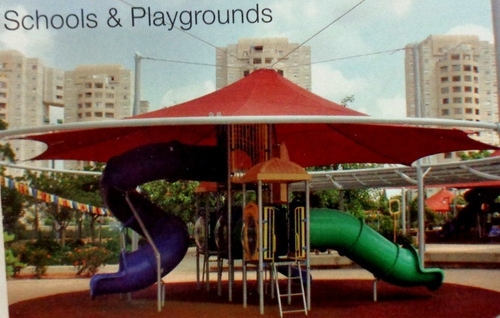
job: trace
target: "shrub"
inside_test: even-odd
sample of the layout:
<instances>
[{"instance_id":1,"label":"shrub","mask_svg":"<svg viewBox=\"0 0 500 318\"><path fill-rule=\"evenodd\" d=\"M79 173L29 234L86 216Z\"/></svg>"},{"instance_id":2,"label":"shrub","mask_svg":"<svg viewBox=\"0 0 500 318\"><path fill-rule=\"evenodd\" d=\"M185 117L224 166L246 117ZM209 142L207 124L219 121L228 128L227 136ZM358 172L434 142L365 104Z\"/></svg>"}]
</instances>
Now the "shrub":
<instances>
[{"instance_id":1,"label":"shrub","mask_svg":"<svg viewBox=\"0 0 500 318\"><path fill-rule=\"evenodd\" d=\"M88 246L74 248L73 250L67 254L68 259L70 260L77 269L77 275L84 273L88 275L94 275L100 268L104 266L110 257L111 253L106 248L98 246L86 245Z\"/></svg>"},{"instance_id":2,"label":"shrub","mask_svg":"<svg viewBox=\"0 0 500 318\"><path fill-rule=\"evenodd\" d=\"M36 278L41 278L46 272L48 264L49 266L51 256L47 250L40 248L38 248L33 250L29 250L27 256L28 260L28 264L34 266L34 273Z\"/></svg>"},{"instance_id":3,"label":"shrub","mask_svg":"<svg viewBox=\"0 0 500 318\"><path fill-rule=\"evenodd\" d=\"M9 244L6 244L5 254L6 270L8 276L15 277L18 273L19 275L20 270L26 266L26 264L22 262L21 263L20 257L22 256L18 255L15 255L13 250L10 248L8 248ZM14 235L10 235L5 232L3 234L5 243L8 243L14 240Z\"/></svg>"}]
</instances>

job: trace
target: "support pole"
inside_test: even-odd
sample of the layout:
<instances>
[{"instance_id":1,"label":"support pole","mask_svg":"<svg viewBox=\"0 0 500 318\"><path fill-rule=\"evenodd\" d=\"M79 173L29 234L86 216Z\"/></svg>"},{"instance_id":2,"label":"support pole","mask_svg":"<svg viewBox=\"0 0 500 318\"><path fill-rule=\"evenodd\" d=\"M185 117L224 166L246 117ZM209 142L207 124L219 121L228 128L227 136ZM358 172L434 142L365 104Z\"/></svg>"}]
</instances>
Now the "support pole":
<instances>
[{"instance_id":1,"label":"support pole","mask_svg":"<svg viewBox=\"0 0 500 318\"><path fill-rule=\"evenodd\" d=\"M307 310L310 311L311 309L311 277L310 273L311 269L310 262L310 206L309 181L305 181L305 190L306 200L305 204L306 214L306 280L307 284L306 291L307 295L306 296Z\"/></svg>"},{"instance_id":2,"label":"support pole","mask_svg":"<svg viewBox=\"0 0 500 318\"><path fill-rule=\"evenodd\" d=\"M406 189L403 187L401 191L401 199L402 197L401 204L401 220L402 234L405 235L406 235L407 231L406 226L407 228L406 221L406 216L407 208L406 210L407 205L406 200Z\"/></svg>"},{"instance_id":3,"label":"support pole","mask_svg":"<svg viewBox=\"0 0 500 318\"><path fill-rule=\"evenodd\" d=\"M227 214L228 222L227 226L228 236L228 299L231 303L232 299L234 277L234 263L232 255L232 217L232 191L231 168L231 141L232 137L231 130L231 126L227 126L227 142L226 140L227 148L227 165L228 169L227 180L227 206L228 216ZM222 267L223 260L221 265ZM221 270L221 268L218 269Z\"/></svg>"},{"instance_id":4,"label":"support pole","mask_svg":"<svg viewBox=\"0 0 500 318\"><path fill-rule=\"evenodd\" d=\"M424 190L423 173L421 165L421 159L417 160L417 165L416 169L417 171L418 193L418 252L420 260L420 264L423 268L425 265L425 258L424 260L425 254L425 211L424 206L425 208L424 197Z\"/></svg>"},{"instance_id":5,"label":"support pole","mask_svg":"<svg viewBox=\"0 0 500 318\"><path fill-rule=\"evenodd\" d=\"M8 303L6 276L5 249L3 235L3 214L1 202L1 187L0 190L0 290L3 292L0 292L0 316L9 318Z\"/></svg>"},{"instance_id":6,"label":"support pole","mask_svg":"<svg viewBox=\"0 0 500 318\"><path fill-rule=\"evenodd\" d=\"M135 59L135 64L134 85L134 98L133 111L132 115L138 115L140 110L141 87L141 64L142 56L140 56L136 51L134 61Z\"/></svg>"},{"instance_id":7,"label":"support pole","mask_svg":"<svg viewBox=\"0 0 500 318\"><path fill-rule=\"evenodd\" d=\"M125 197L128 204L140 226L148 242L151 246L154 252L157 265L157 302L158 312L161 312L162 305L163 301L162 297L163 293L162 290L161 259L161 255L148 231L145 226L137 211L130 200L128 193L127 191Z\"/></svg>"},{"instance_id":8,"label":"support pole","mask_svg":"<svg viewBox=\"0 0 500 318\"><path fill-rule=\"evenodd\" d=\"M262 182L260 179L258 182L258 215L259 213L258 220L258 248L259 252L258 271L258 282L260 313L262 316L264 313L264 282L263 284L264 276L263 251L263 221L262 212L263 208L262 189Z\"/></svg>"}]
</instances>

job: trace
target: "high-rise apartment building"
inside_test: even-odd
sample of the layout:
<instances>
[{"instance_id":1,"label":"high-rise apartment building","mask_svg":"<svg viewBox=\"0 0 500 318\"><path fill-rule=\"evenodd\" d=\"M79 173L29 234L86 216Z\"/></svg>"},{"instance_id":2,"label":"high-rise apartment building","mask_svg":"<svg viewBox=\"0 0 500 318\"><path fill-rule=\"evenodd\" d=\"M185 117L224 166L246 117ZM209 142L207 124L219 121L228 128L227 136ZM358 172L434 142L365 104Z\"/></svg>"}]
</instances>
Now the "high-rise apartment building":
<instances>
[{"instance_id":1,"label":"high-rise apartment building","mask_svg":"<svg viewBox=\"0 0 500 318\"><path fill-rule=\"evenodd\" d=\"M62 107L64 103L64 93L63 89L64 81L64 72L51 68L45 67L42 61L37 58L28 58L18 51L14 50L7 50L5 51L0 51L0 119L8 123L9 129L21 128L39 126L49 124L49 112L50 106ZM42 151L42 146L35 146L32 144L28 147L26 142L15 141L11 143L18 159L29 158Z\"/></svg>"},{"instance_id":2,"label":"high-rise apartment building","mask_svg":"<svg viewBox=\"0 0 500 318\"><path fill-rule=\"evenodd\" d=\"M78 122L119 119L132 115L132 103L134 99L134 84L132 72L119 65L87 65L75 67L75 70L65 72L65 83L64 87L65 101L65 122Z\"/></svg>"},{"instance_id":3,"label":"high-rise apartment building","mask_svg":"<svg viewBox=\"0 0 500 318\"><path fill-rule=\"evenodd\" d=\"M8 124L9 129L36 127L51 124L51 110L55 107L64 108L64 122L75 122L119 119L132 115L132 103L134 99L134 84L132 72L119 65L95 65L79 66L70 72L46 67L39 58L29 58L18 51L12 50L0 51L0 118ZM18 160L28 159L43 151L44 145L36 145L32 142L12 141L11 144ZM29 162L30 166L47 166L47 162ZM141 111L147 111L149 104L141 101ZM76 167L73 163L69 165Z\"/></svg>"},{"instance_id":4,"label":"high-rise apartment building","mask_svg":"<svg viewBox=\"0 0 500 318\"><path fill-rule=\"evenodd\" d=\"M301 46L296 43L289 43L288 38L244 38L238 40L238 44L231 44L226 47L218 48L216 52L216 88L219 89L235 82L257 69L270 68L277 70L283 76L293 82L306 89L311 90L311 50L309 46Z\"/></svg>"},{"instance_id":5,"label":"high-rise apartment building","mask_svg":"<svg viewBox=\"0 0 500 318\"><path fill-rule=\"evenodd\" d=\"M491 122L497 122L499 118L499 112L497 98L495 56L494 44L484 41L480 41L478 37L473 35L431 35L422 42L406 45L405 66L406 90L406 108L408 117L422 117ZM498 134L492 131L477 131L475 139L488 143L498 145L499 141ZM447 153L432 157L431 162L457 161L460 153Z\"/></svg>"}]
</instances>

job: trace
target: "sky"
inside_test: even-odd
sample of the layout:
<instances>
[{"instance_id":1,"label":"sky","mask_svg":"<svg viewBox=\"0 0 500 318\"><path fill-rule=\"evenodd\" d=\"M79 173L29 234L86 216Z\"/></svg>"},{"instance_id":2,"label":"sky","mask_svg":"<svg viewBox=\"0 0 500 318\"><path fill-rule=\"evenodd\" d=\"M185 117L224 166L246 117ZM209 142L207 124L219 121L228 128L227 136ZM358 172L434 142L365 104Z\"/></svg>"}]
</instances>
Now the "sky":
<instances>
[{"instance_id":1,"label":"sky","mask_svg":"<svg viewBox=\"0 0 500 318\"><path fill-rule=\"evenodd\" d=\"M0 4L0 50L12 49L19 50L27 56L40 58L46 66L70 71L79 65L96 64L119 64L134 71L134 57L136 53L148 58L142 61L141 82L141 99L150 101L152 110L177 104L215 91L215 47L224 47L246 37L287 37L290 42L311 46L312 76L312 92L335 102L352 95L355 99L348 106L375 117L396 118L405 117L404 51L400 50L410 43L420 42L432 34L477 34L481 40L493 42L491 2L487 0L259 0L255 1L241 0L102 0L2 0ZM212 22L213 13L240 10L247 16L243 19L226 24ZM43 22L35 26L32 18L38 14L45 16L53 23L47 27ZM383 54L369 55L381 51L390 51ZM175 28L170 27L169 21L174 21Z\"/></svg>"}]
</instances>

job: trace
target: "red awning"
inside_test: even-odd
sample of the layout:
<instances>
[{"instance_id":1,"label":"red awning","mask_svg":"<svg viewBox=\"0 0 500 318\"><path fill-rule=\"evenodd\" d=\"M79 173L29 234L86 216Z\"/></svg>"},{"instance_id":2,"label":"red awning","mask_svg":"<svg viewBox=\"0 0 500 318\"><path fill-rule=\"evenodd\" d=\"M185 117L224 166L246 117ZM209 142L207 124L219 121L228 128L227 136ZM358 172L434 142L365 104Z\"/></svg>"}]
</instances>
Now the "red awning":
<instances>
[{"instance_id":1,"label":"red awning","mask_svg":"<svg viewBox=\"0 0 500 318\"><path fill-rule=\"evenodd\" d=\"M399 163L408 165L417 159L432 154L463 150L482 150L496 148L469 138L465 132L454 129L427 128L411 126L339 123L300 123L294 122L273 124L273 144L287 146L290 160L304 167L342 163ZM210 94L181 104L140 115L131 118L210 118L210 116L227 118L229 123L243 116L292 116L296 119L305 116L367 116L358 112L320 97L300 87L279 75L274 70L258 70L237 82ZM106 162L109 158L141 145L174 140L193 145L215 145L217 141L217 124L187 124L158 126L85 129L28 136L28 139L37 140L48 144L48 150L34 159L70 159Z\"/></svg>"}]
</instances>

